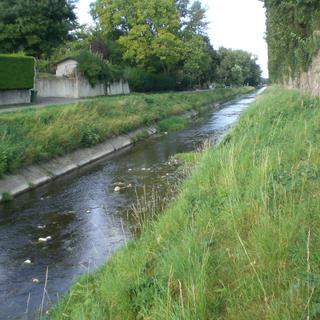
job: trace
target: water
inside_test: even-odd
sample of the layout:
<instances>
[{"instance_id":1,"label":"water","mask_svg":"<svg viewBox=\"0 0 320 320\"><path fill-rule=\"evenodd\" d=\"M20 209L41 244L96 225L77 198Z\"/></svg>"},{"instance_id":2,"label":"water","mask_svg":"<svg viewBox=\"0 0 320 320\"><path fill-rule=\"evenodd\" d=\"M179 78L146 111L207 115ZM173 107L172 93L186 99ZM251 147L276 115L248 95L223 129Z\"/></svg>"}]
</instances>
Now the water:
<instances>
[{"instance_id":1,"label":"water","mask_svg":"<svg viewBox=\"0 0 320 320\"><path fill-rule=\"evenodd\" d=\"M164 194L166 190L174 182L176 167L168 164L169 158L177 153L191 151L198 147L206 138L220 139L236 121L241 113L255 98L260 91L224 105L218 110L209 112L186 129L182 131L154 137L111 155L91 166L18 198L13 202L0 207L0 319L34 319L38 317L43 296L46 273L48 269L48 279L45 297L45 308L57 301L58 297L67 291L76 278L86 272L94 271L100 266L120 247L128 240L134 238L134 223L126 215L136 197L136 192L141 193L145 185L147 194L156 186L160 194ZM38 238L49 236L53 238L47 242L39 243ZM114 192L115 186L121 186L121 192ZM30 259L31 264L23 263Z\"/></svg>"}]
</instances>

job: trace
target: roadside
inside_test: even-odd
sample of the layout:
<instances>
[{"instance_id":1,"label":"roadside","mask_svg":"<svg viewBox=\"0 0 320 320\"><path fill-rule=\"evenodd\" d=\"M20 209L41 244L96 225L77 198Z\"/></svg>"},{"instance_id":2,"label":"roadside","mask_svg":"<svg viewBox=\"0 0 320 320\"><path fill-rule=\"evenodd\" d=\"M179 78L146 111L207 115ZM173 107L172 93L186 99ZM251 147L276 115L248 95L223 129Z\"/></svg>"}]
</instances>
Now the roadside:
<instances>
[{"instance_id":1,"label":"roadside","mask_svg":"<svg viewBox=\"0 0 320 320\"><path fill-rule=\"evenodd\" d=\"M22 111L32 109L37 109L46 107L51 106L61 105L74 104L76 103L85 101L87 99L83 99L63 98L38 98L38 99L37 103L33 104L22 105L4 106L0 106L0 113L14 112L18 111Z\"/></svg>"},{"instance_id":2,"label":"roadside","mask_svg":"<svg viewBox=\"0 0 320 320\"><path fill-rule=\"evenodd\" d=\"M145 226L140 239L130 243L122 249L102 268L96 273L84 276L71 290L58 307L51 312L51 319L155 319L159 320L174 319L297 319L306 318L308 314L318 315L318 306L316 280L320 272L318 247L320 218L319 135L318 125L320 121L319 99L302 96L298 92L274 88L267 90L248 110L234 129L217 148L211 148L201 155L188 155L185 160L198 163L190 179L186 181L182 190L159 220Z\"/></svg>"}]
</instances>

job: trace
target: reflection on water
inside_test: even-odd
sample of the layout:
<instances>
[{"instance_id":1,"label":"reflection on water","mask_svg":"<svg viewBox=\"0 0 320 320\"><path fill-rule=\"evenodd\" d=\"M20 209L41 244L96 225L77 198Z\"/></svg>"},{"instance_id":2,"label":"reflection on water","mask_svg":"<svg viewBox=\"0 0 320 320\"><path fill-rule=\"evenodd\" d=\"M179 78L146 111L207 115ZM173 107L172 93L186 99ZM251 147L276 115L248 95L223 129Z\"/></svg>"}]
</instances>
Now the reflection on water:
<instances>
[{"instance_id":1,"label":"reflection on water","mask_svg":"<svg viewBox=\"0 0 320 320\"><path fill-rule=\"evenodd\" d=\"M127 210L136 199L136 190L140 195L145 185L148 194L155 185L160 193L165 191L174 180L175 167L168 164L169 158L177 153L194 150L202 141L209 137L219 139L237 119L239 115L255 97L257 93L224 105L220 110L208 113L187 129L182 131L152 138L107 157L98 163L56 181L31 193L25 194L15 201L0 207L0 319L34 319L42 299L46 270L48 266L48 280L46 302L56 302L57 296L67 291L73 281L83 273L92 271L103 264L114 252L133 236L133 225L126 215ZM49 237L53 239L39 243L39 238ZM122 187L120 192L114 192L115 185ZM23 263L30 259L31 264Z\"/></svg>"}]
</instances>

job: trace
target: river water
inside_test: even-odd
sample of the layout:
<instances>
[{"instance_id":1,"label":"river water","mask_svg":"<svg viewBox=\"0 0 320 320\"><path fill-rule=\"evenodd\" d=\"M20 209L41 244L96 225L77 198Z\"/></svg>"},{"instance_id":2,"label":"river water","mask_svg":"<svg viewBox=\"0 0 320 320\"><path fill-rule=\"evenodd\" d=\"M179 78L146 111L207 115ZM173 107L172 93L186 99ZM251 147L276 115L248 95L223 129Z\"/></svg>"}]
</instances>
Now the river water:
<instances>
[{"instance_id":1,"label":"river water","mask_svg":"<svg viewBox=\"0 0 320 320\"><path fill-rule=\"evenodd\" d=\"M113 154L92 165L18 198L11 203L0 205L0 319L38 319L43 300L43 312L63 294L68 290L75 279L84 273L94 271L100 266L120 247L128 240L134 238L135 228L133 221L127 216L131 206L142 193L150 196L156 186L158 193L163 194L175 181L175 174L177 167L169 163L169 159L177 153L195 150L207 138L219 140L237 120L239 116L262 90L225 104L217 110L211 110L182 131L152 137L147 140ZM52 239L45 242L38 242L39 237ZM116 186L122 187L120 192L113 191ZM46 291L44 289L47 275Z\"/></svg>"}]
</instances>

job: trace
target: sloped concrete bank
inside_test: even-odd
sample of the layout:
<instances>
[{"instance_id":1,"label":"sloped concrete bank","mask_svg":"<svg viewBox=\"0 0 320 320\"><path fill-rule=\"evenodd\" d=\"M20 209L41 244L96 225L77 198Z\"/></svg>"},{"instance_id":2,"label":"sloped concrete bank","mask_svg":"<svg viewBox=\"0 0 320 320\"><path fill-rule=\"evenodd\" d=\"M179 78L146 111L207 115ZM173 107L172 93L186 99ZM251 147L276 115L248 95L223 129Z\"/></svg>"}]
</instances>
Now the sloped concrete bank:
<instances>
[{"instance_id":1,"label":"sloped concrete bank","mask_svg":"<svg viewBox=\"0 0 320 320\"><path fill-rule=\"evenodd\" d=\"M0 202L7 200L45 184L62 176L101 159L106 156L116 151L124 148L134 143L143 137L150 137L158 132L157 126L151 126L138 129L123 135L118 136L114 138L109 139L102 143L92 147L77 150L65 156L53 159L48 162L35 165L29 166L20 170L14 175L5 175L0 181ZM186 118L192 118L198 116L199 112L191 110L181 115ZM215 109L220 104L214 104Z\"/></svg>"}]
</instances>

